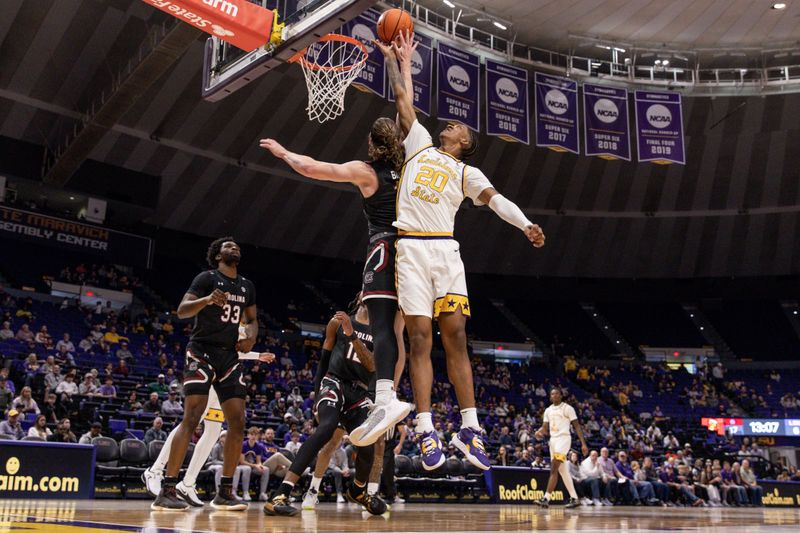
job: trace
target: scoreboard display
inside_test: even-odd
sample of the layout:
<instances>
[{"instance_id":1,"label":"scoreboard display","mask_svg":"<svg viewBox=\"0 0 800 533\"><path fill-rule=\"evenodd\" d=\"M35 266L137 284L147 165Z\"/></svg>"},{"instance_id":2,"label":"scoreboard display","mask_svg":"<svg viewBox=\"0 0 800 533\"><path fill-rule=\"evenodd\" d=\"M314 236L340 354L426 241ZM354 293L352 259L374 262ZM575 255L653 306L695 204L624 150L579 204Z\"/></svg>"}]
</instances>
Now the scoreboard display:
<instances>
[{"instance_id":1,"label":"scoreboard display","mask_svg":"<svg viewBox=\"0 0 800 533\"><path fill-rule=\"evenodd\" d=\"M732 435L747 436L769 436L800 437L800 419L760 419L738 418L701 418L701 425L709 430L721 435L728 433Z\"/></svg>"}]
</instances>

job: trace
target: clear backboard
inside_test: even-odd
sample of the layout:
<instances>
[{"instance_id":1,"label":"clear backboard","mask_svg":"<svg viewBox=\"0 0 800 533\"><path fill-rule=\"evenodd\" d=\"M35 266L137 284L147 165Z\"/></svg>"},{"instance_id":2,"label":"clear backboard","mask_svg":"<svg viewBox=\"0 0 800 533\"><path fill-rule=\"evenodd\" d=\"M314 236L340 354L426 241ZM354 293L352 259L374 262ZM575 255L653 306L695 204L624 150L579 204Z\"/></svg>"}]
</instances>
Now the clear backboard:
<instances>
[{"instance_id":1,"label":"clear backboard","mask_svg":"<svg viewBox=\"0 0 800 533\"><path fill-rule=\"evenodd\" d=\"M268 9L278 9L278 22L284 25L280 31L281 35L278 44L269 43L263 47L247 53L215 37L211 37L207 40L204 55L204 63L202 95L204 99L211 101L221 100L289 59L324 35L333 32L378 2L378 0L249 0Z\"/></svg>"}]
</instances>

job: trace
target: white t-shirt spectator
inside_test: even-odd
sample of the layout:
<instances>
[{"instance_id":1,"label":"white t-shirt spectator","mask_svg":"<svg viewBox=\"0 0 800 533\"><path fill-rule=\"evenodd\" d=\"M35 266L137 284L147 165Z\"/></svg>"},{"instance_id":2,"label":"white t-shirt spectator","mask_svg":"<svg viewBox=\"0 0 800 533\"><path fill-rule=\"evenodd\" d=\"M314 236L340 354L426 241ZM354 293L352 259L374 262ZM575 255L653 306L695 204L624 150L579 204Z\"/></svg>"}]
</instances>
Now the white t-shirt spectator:
<instances>
[{"instance_id":1,"label":"white t-shirt spectator","mask_svg":"<svg viewBox=\"0 0 800 533\"><path fill-rule=\"evenodd\" d=\"M62 339L57 342L56 347L56 351L61 351L62 346L66 347L66 351L69 352L75 352L75 347L71 340L66 340Z\"/></svg>"}]
</instances>

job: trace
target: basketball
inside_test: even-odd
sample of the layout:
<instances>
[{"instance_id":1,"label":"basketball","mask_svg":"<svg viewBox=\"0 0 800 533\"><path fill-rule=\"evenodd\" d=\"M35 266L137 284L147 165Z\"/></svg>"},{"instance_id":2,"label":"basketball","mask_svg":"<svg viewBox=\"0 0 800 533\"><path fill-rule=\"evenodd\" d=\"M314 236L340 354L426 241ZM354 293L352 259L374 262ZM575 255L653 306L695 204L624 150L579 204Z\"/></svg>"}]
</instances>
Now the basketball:
<instances>
[{"instance_id":1,"label":"basketball","mask_svg":"<svg viewBox=\"0 0 800 533\"><path fill-rule=\"evenodd\" d=\"M393 8L382 13L377 23L377 34L380 41L387 44L395 41L402 32L413 32L414 26L412 19L409 13L401 9Z\"/></svg>"}]
</instances>

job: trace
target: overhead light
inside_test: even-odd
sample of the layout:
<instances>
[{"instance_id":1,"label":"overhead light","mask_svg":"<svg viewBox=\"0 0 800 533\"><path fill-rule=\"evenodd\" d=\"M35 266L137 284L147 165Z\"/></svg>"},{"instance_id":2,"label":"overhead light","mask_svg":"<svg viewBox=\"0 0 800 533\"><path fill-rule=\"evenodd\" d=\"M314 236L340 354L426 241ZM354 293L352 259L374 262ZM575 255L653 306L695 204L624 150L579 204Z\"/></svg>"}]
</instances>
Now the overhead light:
<instances>
[{"instance_id":1,"label":"overhead light","mask_svg":"<svg viewBox=\"0 0 800 533\"><path fill-rule=\"evenodd\" d=\"M786 8L786 3L781 3L783 2L779 3L775 3L772 5L772 9L777 10L782 10Z\"/></svg>"},{"instance_id":2,"label":"overhead light","mask_svg":"<svg viewBox=\"0 0 800 533\"><path fill-rule=\"evenodd\" d=\"M502 30L507 30L507 26L497 21L493 21L494 26Z\"/></svg>"},{"instance_id":3,"label":"overhead light","mask_svg":"<svg viewBox=\"0 0 800 533\"><path fill-rule=\"evenodd\" d=\"M606 45L598 44L595 46L598 48L609 50L611 49L611 47Z\"/></svg>"},{"instance_id":4,"label":"overhead light","mask_svg":"<svg viewBox=\"0 0 800 533\"><path fill-rule=\"evenodd\" d=\"M455 8L456 7L454 3L449 0L443 0L443 3L447 6L451 8Z\"/></svg>"},{"instance_id":5,"label":"overhead light","mask_svg":"<svg viewBox=\"0 0 800 533\"><path fill-rule=\"evenodd\" d=\"M71 200L75 200L75 197L73 196L69 196L70 201Z\"/></svg>"},{"instance_id":6,"label":"overhead light","mask_svg":"<svg viewBox=\"0 0 800 533\"><path fill-rule=\"evenodd\" d=\"M661 64L666 67L667 66L670 64L670 61L666 59L664 59Z\"/></svg>"},{"instance_id":7,"label":"overhead light","mask_svg":"<svg viewBox=\"0 0 800 533\"><path fill-rule=\"evenodd\" d=\"M625 53L626 51L626 49L622 48L614 47L614 50L618 51L616 52Z\"/></svg>"},{"instance_id":8,"label":"overhead light","mask_svg":"<svg viewBox=\"0 0 800 533\"><path fill-rule=\"evenodd\" d=\"M662 60L658 59L656 59L654 63L656 66L660 66L662 64Z\"/></svg>"}]
</instances>

